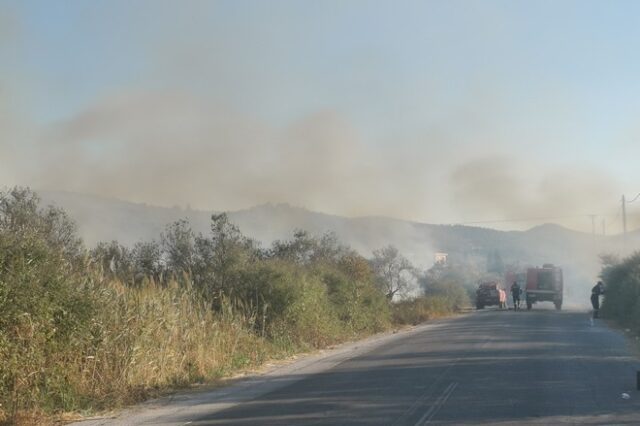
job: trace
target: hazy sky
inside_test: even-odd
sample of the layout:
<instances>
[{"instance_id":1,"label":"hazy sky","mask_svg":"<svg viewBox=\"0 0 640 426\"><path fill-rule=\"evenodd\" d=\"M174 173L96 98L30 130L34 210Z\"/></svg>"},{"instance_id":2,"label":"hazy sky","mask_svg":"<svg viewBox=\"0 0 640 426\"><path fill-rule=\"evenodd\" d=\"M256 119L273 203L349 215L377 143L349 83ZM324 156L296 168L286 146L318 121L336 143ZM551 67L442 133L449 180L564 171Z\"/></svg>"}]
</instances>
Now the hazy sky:
<instances>
[{"instance_id":1,"label":"hazy sky","mask_svg":"<svg viewBox=\"0 0 640 426\"><path fill-rule=\"evenodd\" d=\"M605 215L610 232L620 231L619 200L623 193L632 198L640 189L640 108L640 2L630 1L268 1L0 1L0 185L19 185L84 192L161 205L189 205L201 209L234 210L266 202L281 202L342 215L384 215L427 222L452 223L525 218L558 218L484 225L516 229L550 221L590 231L590 214ZM632 220L640 209L640 202L628 206Z\"/></svg>"}]
</instances>

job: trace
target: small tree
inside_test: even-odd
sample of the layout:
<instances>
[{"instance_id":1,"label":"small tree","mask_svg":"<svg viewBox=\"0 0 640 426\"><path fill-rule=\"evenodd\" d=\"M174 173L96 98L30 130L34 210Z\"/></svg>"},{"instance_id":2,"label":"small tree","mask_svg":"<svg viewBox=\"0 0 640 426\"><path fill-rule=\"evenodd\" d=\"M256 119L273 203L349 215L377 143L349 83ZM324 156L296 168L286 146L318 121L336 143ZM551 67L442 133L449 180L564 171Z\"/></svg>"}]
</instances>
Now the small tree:
<instances>
[{"instance_id":1,"label":"small tree","mask_svg":"<svg viewBox=\"0 0 640 426\"><path fill-rule=\"evenodd\" d=\"M315 240L310 235L306 230L295 229L292 240L284 240L286 241L277 240L273 242L271 250L271 256L280 259L291 261L298 264L308 264L311 260L317 244Z\"/></svg>"},{"instance_id":2,"label":"small tree","mask_svg":"<svg viewBox=\"0 0 640 426\"><path fill-rule=\"evenodd\" d=\"M220 309L223 299L234 301L236 291L244 284L242 272L250 261L257 261L260 253L256 243L242 234L237 226L230 222L226 213L212 215L211 232L209 238L201 235L195 238L195 258L194 267L196 284L207 298L211 300L213 309Z\"/></svg>"},{"instance_id":3,"label":"small tree","mask_svg":"<svg viewBox=\"0 0 640 426\"><path fill-rule=\"evenodd\" d=\"M396 295L401 296L406 294L414 280L414 273L415 269L409 261L399 253L398 249L391 245L389 245L380 249L373 251L373 256L371 263L378 285L386 296L388 300L392 300Z\"/></svg>"},{"instance_id":4,"label":"small tree","mask_svg":"<svg viewBox=\"0 0 640 426\"><path fill-rule=\"evenodd\" d=\"M111 277L115 277L124 282L129 283L133 281L133 274L134 266L132 260L131 250L115 241L109 243L103 242L98 243L96 247L90 251L90 256L93 262L101 267L104 274Z\"/></svg>"},{"instance_id":5,"label":"small tree","mask_svg":"<svg viewBox=\"0 0 640 426\"><path fill-rule=\"evenodd\" d=\"M166 266L169 271L177 277L187 274L191 276L193 272L196 248L195 247L195 236L190 227L189 222L185 219L181 219L167 226L165 230L161 235L161 246L166 262Z\"/></svg>"},{"instance_id":6,"label":"small tree","mask_svg":"<svg viewBox=\"0 0 640 426\"><path fill-rule=\"evenodd\" d=\"M332 232L328 232L319 237L310 235L307 231L297 229L294 233L292 240L284 241L276 240L272 245L270 252L271 256L277 258L292 261L300 265L307 265L316 262L337 262L344 256L348 254L348 249L339 243L336 235Z\"/></svg>"},{"instance_id":7,"label":"small tree","mask_svg":"<svg viewBox=\"0 0 640 426\"><path fill-rule=\"evenodd\" d=\"M160 245L155 241L151 241L147 242L139 242L135 244L132 253L134 261L136 276L135 275L136 282L140 282L145 278L152 278L157 282L161 282L163 278L163 264L161 254Z\"/></svg>"},{"instance_id":8,"label":"small tree","mask_svg":"<svg viewBox=\"0 0 640 426\"><path fill-rule=\"evenodd\" d=\"M82 260L84 250L82 241L77 235L77 226L62 209L51 206L41 209L39 196L27 188L16 187L7 192L0 193L0 232L9 233L16 235L34 235L43 236L51 247L60 251L67 261L75 264Z\"/></svg>"}]
</instances>

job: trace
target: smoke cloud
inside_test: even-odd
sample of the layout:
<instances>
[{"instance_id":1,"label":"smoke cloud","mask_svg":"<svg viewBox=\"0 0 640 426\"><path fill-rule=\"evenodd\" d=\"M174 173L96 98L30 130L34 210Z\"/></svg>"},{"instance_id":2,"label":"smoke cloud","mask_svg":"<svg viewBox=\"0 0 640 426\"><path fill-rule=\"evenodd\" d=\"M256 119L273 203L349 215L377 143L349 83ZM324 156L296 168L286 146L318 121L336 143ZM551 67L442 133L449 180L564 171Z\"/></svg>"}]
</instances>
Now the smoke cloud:
<instances>
[{"instance_id":1,"label":"smoke cloud","mask_svg":"<svg viewBox=\"0 0 640 426\"><path fill-rule=\"evenodd\" d=\"M531 171L531 164L527 165L523 159L514 159L503 157L490 157L469 161L459 166L451 173L450 180L453 197L457 210L463 212L465 220L472 221L510 219L519 219L525 222L530 218L530 222L548 221L572 224L582 221L584 226L589 219L589 215L594 214L600 217L614 215L617 184L612 178L598 170L575 166L559 170L547 170L542 174Z\"/></svg>"},{"instance_id":2,"label":"smoke cloud","mask_svg":"<svg viewBox=\"0 0 640 426\"><path fill-rule=\"evenodd\" d=\"M0 91L0 106L3 110L0 150L4 163L0 175L2 182L28 184L40 189L61 189L165 206L179 205L211 210L235 210L270 202L284 202L323 212L353 216L368 215L388 216L427 222L468 222L503 219L548 218L554 222L589 231L591 227L587 214L610 214L617 204L614 180L595 169L583 168L555 169L537 160L526 161L511 154L485 155L456 144L457 132L441 128L432 129L422 135L399 139L397 143L376 144L344 114L332 109L320 110L279 126L182 91L136 91L128 90L104 97L69 119L41 129L35 145L12 143L20 140L4 92ZM505 223L504 228L527 228L541 221ZM499 153L501 144L497 143L492 148Z\"/></svg>"},{"instance_id":3,"label":"smoke cloud","mask_svg":"<svg viewBox=\"0 0 640 426\"><path fill-rule=\"evenodd\" d=\"M336 30L335 40L328 36L336 15L326 10L311 14L303 7L295 17L283 9L264 13L272 5L227 10L210 2L196 2L183 9L162 1L144 4L119 10L107 4L90 7L69 20L70 28L55 42L72 44L94 54L85 61L69 54L67 67L58 67L59 59L31 74L35 91L56 93L49 98L29 92L30 84L18 85L20 69L3 81L0 75L0 184L28 184L35 188L74 191L166 206L178 205L210 210L235 210L269 202L284 202L323 212L351 216L388 216L424 222L449 223L540 217L580 216L552 221L590 232L591 223L586 214L608 214L618 206L617 182L598 168L572 164L566 167L540 153L582 136L571 124L578 121L571 91L553 86L536 88L536 96L525 101L510 93L522 82L510 83L492 67L483 66L470 75L457 73L465 68L451 59L451 48L428 40L438 40L438 30L415 49L403 39L379 39L369 47L354 41L345 45L339 35L350 34L350 24ZM499 46L509 50L508 33L493 19L478 20L474 11L468 25L481 25L453 45L466 51L470 61ZM69 80L49 76L64 71L84 72L85 68L97 75L91 84L70 83L71 102L57 84ZM16 25L3 10L0 14L0 44L16 49ZM28 109L47 117L21 117L15 104L17 98L33 100ZM531 227L540 221L488 225L510 229ZM407 36L420 33L426 25L417 18ZM422 49L433 54L433 63L416 60L430 55L415 54ZM434 26L450 36L451 27L443 21ZM0 55L0 65L5 56L19 63L21 55ZM481 40L474 35L489 30L489 39ZM508 69L510 75L519 75L519 69ZM305 37L291 37L311 29ZM374 25L371 35L380 36Z\"/></svg>"},{"instance_id":4,"label":"smoke cloud","mask_svg":"<svg viewBox=\"0 0 640 426\"><path fill-rule=\"evenodd\" d=\"M21 142L26 142L22 139L25 132L23 117L18 111L17 101L18 97L12 85L15 81L12 73L11 54L15 49L20 37L20 29L16 13L7 5L0 5L0 67L1 71L0 76L0 187L7 184L12 185L20 182L17 172L24 161L22 153L27 150L20 148ZM27 176L19 176L24 178Z\"/></svg>"},{"instance_id":5,"label":"smoke cloud","mask_svg":"<svg viewBox=\"0 0 640 426\"><path fill-rule=\"evenodd\" d=\"M166 205L188 203L201 208L238 208L266 202L290 202L313 206L344 202L351 191L357 190L361 162L365 156L356 131L338 113L328 110L312 114L284 128L277 128L181 93L123 93L103 100L70 120L55 127L41 140L42 151L35 184L40 187L62 188Z\"/></svg>"}]
</instances>

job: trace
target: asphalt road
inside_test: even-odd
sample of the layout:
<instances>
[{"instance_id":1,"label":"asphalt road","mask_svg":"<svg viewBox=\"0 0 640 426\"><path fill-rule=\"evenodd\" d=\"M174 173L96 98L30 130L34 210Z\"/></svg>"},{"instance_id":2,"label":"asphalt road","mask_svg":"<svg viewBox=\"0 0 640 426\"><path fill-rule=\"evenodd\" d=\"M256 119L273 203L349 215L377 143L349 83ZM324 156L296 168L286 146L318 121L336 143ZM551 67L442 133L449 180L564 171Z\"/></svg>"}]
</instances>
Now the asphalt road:
<instances>
[{"instance_id":1,"label":"asphalt road","mask_svg":"<svg viewBox=\"0 0 640 426\"><path fill-rule=\"evenodd\" d=\"M592 326L587 313L546 310L537 307L530 311L483 311L446 320L397 338L337 363L327 369L296 377L295 371L277 379L282 383L247 399L230 400L211 411L181 412L180 421L171 424L210 425L444 425L479 424L503 425L556 424L640 424L640 392L636 390L636 371L640 369L640 364L631 354L624 337L597 320ZM148 422L159 423L159 418Z\"/></svg>"}]
</instances>

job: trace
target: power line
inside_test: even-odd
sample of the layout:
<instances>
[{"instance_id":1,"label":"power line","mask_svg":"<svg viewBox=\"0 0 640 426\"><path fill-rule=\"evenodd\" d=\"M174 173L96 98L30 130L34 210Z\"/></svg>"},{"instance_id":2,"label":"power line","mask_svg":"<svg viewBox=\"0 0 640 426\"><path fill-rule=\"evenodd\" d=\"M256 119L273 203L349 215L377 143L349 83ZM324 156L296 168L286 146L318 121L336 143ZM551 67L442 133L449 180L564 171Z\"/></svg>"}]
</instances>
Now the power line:
<instances>
[{"instance_id":1,"label":"power line","mask_svg":"<svg viewBox=\"0 0 640 426\"><path fill-rule=\"evenodd\" d=\"M640 193L638 193L632 200L628 201L625 202L628 204L632 203L634 202L640 198Z\"/></svg>"},{"instance_id":2,"label":"power line","mask_svg":"<svg viewBox=\"0 0 640 426\"><path fill-rule=\"evenodd\" d=\"M626 206L627 202L623 193L621 200L622 223L623 227L623 245L626 246L627 221L626 218Z\"/></svg>"},{"instance_id":3,"label":"power line","mask_svg":"<svg viewBox=\"0 0 640 426\"><path fill-rule=\"evenodd\" d=\"M484 220L460 222L445 224L448 225L477 225L486 224L509 223L543 221L574 218L590 218L592 223L592 233L595 233L595 218L598 217L602 218L602 231L605 235L605 218L614 218L606 225L610 226L617 223L621 218L623 222L623 234L626 234L626 220L628 216L636 216L640 214L627 214L625 206L640 199L640 192L634 198L628 201L623 195L622 200L622 211L619 211L615 214L608 213L606 214L582 214L564 215L540 217L518 218L506 218L490 220Z\"/></svg>"}]
</instances>

